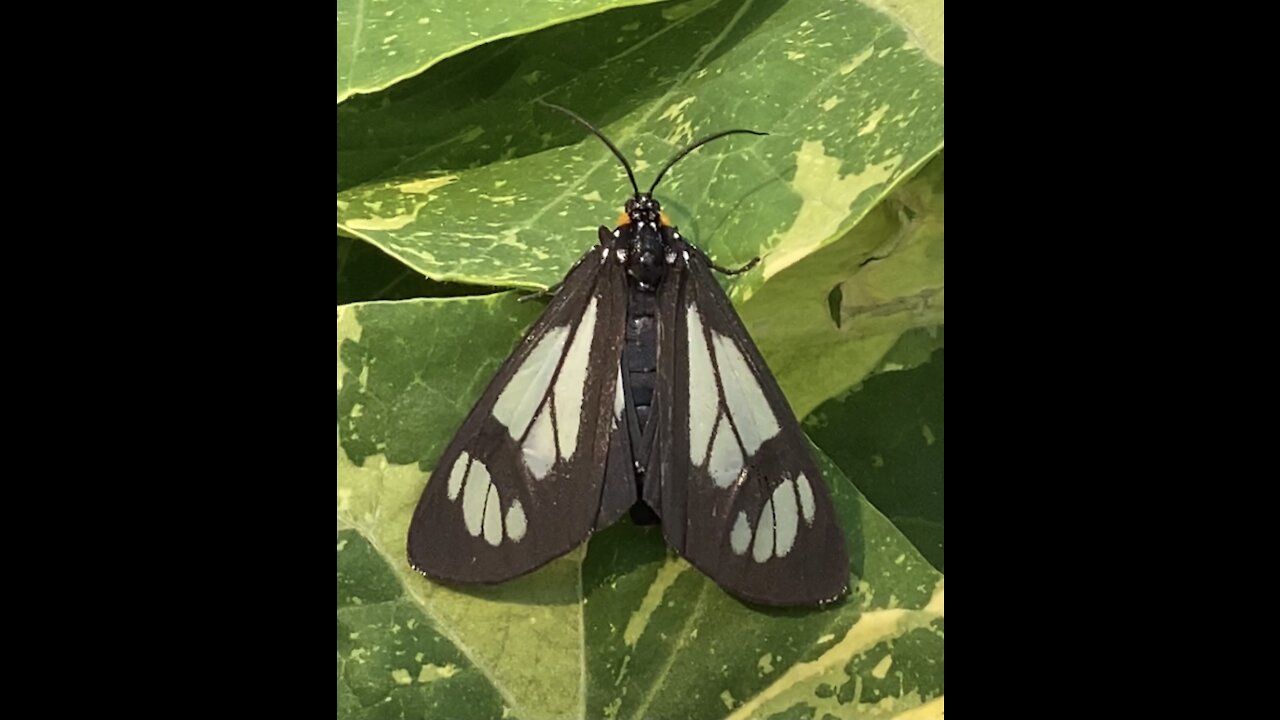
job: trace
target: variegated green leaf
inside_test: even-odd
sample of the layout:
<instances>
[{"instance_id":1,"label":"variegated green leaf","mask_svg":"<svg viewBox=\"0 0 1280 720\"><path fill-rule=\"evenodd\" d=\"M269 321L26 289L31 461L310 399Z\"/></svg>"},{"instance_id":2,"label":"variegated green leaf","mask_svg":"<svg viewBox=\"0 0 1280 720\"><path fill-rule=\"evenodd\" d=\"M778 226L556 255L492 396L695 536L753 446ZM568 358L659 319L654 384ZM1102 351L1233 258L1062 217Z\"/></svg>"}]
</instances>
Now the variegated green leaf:
<instances>
[{"instance_id":1,"label":"variegated green leaf","mask_svg":"<svg viewBox=\"0 0 1280 720\"><path fill-rule=\"evenodd\" d=\"M436 282L426 278L363 240L339 236L337 240L337 292L339 304L363 301L404 299L416 297L431 297L490 294L498 289L480 286Z\"/></svg>"},{"instance_id":2,"label":"variegated green leaf","mask_svg":"<svg viewBox=\"0 0 1280 720\"><path fill-rule=\"evenodd\" d=\"M483 44L616 8L656 1L652 0L547 0L522 4L473 2L469 0L435 0L431 2L408 0L338 0L337 45L338 56L337 97L338 103L356 94L376 92L406 78L416 75L442 60Z\"/></svg>"},{"instance_id":3,"label":"variegated green leaf","mask_svg":"<svg viewBox=\"0 0 1280 720\"><path fill-rule=\"evenodd\" d=\"M911 369L930 361L935 351L943 348L945 336L943 325L914 328L904 333L881 361L873 373L891 372Z\"/></svg>"},{"instance_id":4,"label":"variegated green leaf","mask_svg":"<svg viewBox=\"0 0 1280 720\"><path fill-rule=\"evenodd\" d=\"M938 570L943 571L943 476L944 442L943 384L944 350L934 350L931 360L897 372L884 372L868 379L856 389L826 401L805 419L804 429L844 472L856 478L858 487L923 554Z\"/></svg>"},{"instance_id":5,"label":"variegated green leaf","mask_svg":"<svg viewBox=\"0 0 1280 720\"><path fill-rule=\"evenodd\" d=\"M612 220L630 190L613 156L568 119L533 103L543 97L568 106L597 122L633 160L642 179L650 178L672 151L700 135L733 126L767 130L769 137L735 136L698 151L682 162L657 193L682 231L727 266L763 254L763 264L734 287L737 298L844 235L895 185L933 157L942 145L943 67L901 13L889 13L865 3L816 0L696 0L619 10L488 46L429 71L385 96L340 107L338 224L432 278L493 285L539 288L557 282L575 258L594 242L594 227ZM924 7L940 18L941 2L919 4Z\"/></svg>"},{"instance_id":6,"label":"variegated green leaf","mask_svg":"<svg viewBox=\"0 0 1280 720\"><path fill-rule=\"evenodd\" d=\"M890 369L917 362L940 341L944 310L943 251L944 247L943 156L940 152L919 174L897 189L840 239L797 262L791 269L771 279L740 308L742 316L798 416L808 415L818 404L857 383L875 369ZM896 348L895 360L885 356Z\"/></svg>"},{"instance_id":7,"label":"variegated green leaf","mask_svg":"<svg viewBox=\"0 0 1280 720\"><path fill-rule=\"evenodd\" d=\"M459 718L771 718L942 717L944 596L942 578L829 461L821 460L849 541L856 591L843 605L825 610L764 610L744 606L667 551L658 530L622 522L594 537L587 546L522 579L490 588L460 591L431 584L407 567L404 546L408 522L436 456L539 307L504 295L359 304L338 308L339 705L341 718L417 716Z\"/></svg>"}]
</instances>

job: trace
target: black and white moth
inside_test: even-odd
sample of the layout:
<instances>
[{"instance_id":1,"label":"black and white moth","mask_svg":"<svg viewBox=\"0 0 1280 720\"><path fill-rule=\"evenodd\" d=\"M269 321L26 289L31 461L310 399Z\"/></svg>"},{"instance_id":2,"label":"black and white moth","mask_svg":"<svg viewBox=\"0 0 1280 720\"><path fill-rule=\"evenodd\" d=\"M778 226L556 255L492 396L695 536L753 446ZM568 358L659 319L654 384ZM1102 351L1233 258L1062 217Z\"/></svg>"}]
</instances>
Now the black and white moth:
<instances>
[{"instance_id":1,"label":"black and white moth","mask_svg":"<svg viewBox=\"0 0 1280 720\"><path fill-rule=\"evenodd\" d=\"M409 564L428 577L448 583L497 583L527 573L568 552L630 510L637 523L659 522L670 547L726 590L743 600L768 605L814 605L834 601L848 592L849 569L845 541L825 483L790 407L711 270L731 275L749 270L759 258L734 271L719 267L670 224L652 193L666 171L690 151L714 139L751 130L728 130L695 141L670 159L647 192L640 192L627 159L600 131L564 107L552 106L583 124L620 159L635 190L616 229L598 228L599 244L578 260L558 287L543 315L503 365L443 453L413 515L408 534Z\"/></svg>"}]
</instances>

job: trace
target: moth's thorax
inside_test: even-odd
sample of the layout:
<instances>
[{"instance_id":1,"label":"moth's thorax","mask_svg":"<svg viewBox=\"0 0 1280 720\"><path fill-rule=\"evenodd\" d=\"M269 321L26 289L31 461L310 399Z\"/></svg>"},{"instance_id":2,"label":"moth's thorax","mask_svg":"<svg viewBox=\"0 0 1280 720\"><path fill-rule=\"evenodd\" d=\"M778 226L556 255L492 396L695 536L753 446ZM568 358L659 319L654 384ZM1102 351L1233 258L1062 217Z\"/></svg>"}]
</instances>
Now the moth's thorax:
<instances>
[{"instance_id":1,"label":"moth's thorax","mask_svg":"<svg viewBox=\"0 0 1280 720\"><path fill-rule=\"evenodd\" d=\"M642 290L649 292L656 291L665 276L671 250L667 236L669 232L668 223L657 200L645 193L641 193L625 202L621 231L625 227L626 233L623 237L626 241L624 260L630 280Z\"/></svg>"},{"instance_id":2,"label":"moth's thorax","mask_svg":"<svg viewBox=\"0 0 1280 720\"><path fill-rule=\"evenodd\" d=\"M668 248L661 226L656 223L632 224L631 242L626 257L627 274L642 290L655 291L662 281L666 273Z\"/></svg>"}]
</instances>

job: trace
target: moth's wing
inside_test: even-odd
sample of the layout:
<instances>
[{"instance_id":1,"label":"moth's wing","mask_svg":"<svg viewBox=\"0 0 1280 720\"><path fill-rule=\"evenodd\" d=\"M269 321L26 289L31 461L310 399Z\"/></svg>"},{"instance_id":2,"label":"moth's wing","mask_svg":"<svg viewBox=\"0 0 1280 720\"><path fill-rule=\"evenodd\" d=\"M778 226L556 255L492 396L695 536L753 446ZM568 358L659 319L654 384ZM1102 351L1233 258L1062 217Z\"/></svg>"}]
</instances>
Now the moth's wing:
<instances>
[{"instance_id":1,"label":"moth's wing","mask_svg":"<svg viewBox=\"0 0 1280 720\"><path fill-rule=\"evenodd\" d=\"M657 383L657 442L646 476L644 498L661 516L664 535L675 550L728 591L748 601L772 605L810 605L833 601L848 592L849 566L845 540L825 483L796 417L724 292L712 276L706 260L691 248L686 261L673 264L659 296L659 365Z\"/></svg>"},{"instance_id":2,"label":"moth's wing","mask_svg":"<svg viewBox=\"0 0 1280 720\"><path fill-rule=\"evenodd\" d=\"M623 268L597 246L573 267L544 313L499 371L442 455L415 510L408 532L409 564L432 579L464 583L496 583L529 572L576 547L595 530L611 524L636 501L634 477L615 470L630 458L625 429L621 428L622 394L619 377L626 313L626 282Z\"/></svg>"}]
</instances>

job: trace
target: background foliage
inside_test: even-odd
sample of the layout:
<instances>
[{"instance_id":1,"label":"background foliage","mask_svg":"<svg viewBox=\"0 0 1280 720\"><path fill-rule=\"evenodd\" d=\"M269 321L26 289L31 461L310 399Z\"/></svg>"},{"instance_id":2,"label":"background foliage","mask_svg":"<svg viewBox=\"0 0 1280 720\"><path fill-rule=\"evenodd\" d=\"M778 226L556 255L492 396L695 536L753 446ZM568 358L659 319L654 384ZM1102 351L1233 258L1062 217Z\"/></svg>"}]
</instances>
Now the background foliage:
<instances>
[{"instance_id":1,"label":"background foliage","mask_svg":"<svg viewBox=\"0 0 1280 720\"><path fill-rule=\"evenodd\" d=\"M942 451L943 285L943 41L941 1L697 0L646 3L552 0L535 4L340 0L338 23L338 703L342 718L942 717L943 707ZM725 266L762 256L762 266L726 286L822 456L848 538L856 590L844 604L824 611L763 610L742 605L668 552L656 528L637 528L624 520L560 561L515 582L466 593L434 585L407 568L403 548L408 519L443 445L542 305L516 302L514 288L545 288L594 242L594 227L611 221L630 188L611 155L568 120L533 103L540 98L569 106L599 124L631 158L643 185L675 148L726 126L768 130L768 137L737 136L700 150L681 163L657 193L677 225Z\"/></svg>"}]
</instances>

